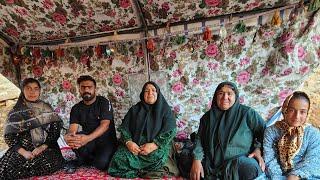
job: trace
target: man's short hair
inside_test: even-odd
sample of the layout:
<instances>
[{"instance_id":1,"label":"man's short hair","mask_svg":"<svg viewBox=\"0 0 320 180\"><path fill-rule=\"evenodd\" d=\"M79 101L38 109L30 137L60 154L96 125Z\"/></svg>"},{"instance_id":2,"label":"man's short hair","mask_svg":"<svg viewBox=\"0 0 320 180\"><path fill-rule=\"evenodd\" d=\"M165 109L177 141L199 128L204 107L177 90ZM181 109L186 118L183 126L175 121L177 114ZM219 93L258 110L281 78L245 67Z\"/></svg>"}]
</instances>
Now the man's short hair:
<instances>
[{"instance_id":1,"label":"man's short hair","mask_svg":"<svg viewBox=\"0 0 320 180\"><path fill-rule=\"evenodd\" d=\"M93 82L95 87L96 87L96 82L93 77L92 77L88 75L82 75L84 76L80 76L77 80L78 85L80 85L81 82L86 81L92 81Z\"/></svg>"}]
</instances>

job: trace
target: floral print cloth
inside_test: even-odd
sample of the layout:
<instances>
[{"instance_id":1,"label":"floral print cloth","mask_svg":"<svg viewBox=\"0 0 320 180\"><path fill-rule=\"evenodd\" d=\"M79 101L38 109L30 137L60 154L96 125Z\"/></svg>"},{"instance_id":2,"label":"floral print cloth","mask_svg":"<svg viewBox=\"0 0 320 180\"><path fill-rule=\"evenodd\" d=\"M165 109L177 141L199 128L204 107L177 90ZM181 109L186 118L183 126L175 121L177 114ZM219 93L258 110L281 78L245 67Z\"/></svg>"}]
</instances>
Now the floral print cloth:
<instances>
[{"instance_id":1,"label":"floral print cloth","mask_svg":"<svg viewBox=\"0 0 320 180\"><path fill-rule=\"evenodd\" d=\"M155 39L155 50L148 54L148 59L145 58L146 54L142 49L142 42L137 41L119 42L111 45L115 50L113 55L107 56L98 56L95 51L92 56L88 56L88 47L74 47L64 49L64 56L55 58L50 57L26 58L21 62L21 74L22 78L33 76L40 80L43 87L43 99L51 104L63 119L66 128L71 106L80 100L78 89L75 79L81 75L86 74L92 75L97 81L98 93L110 99L115 110L115 122L118 126L129 107L138 101L138 93L142 86L148 79L148 71L152 80L156 82L160 87L169 104L172 108L176 117L178 130L177 137L182 139L187 138L190 133L198 129L199 119L211 106L212 96L215 88L220 82L228 80L236 83L240 93L240 102L254 108L266 119L272 114L273 110L280 106L287 95L297 89L319 65L320 51L320 21L319 12L309 18L304 13L288 18L291 11L287 11L281 27L274 27L267 25L248 26L243 33L233 31L237 24L231 25L227 28L227 37L223 39L214 31L214 40L207 42L202 39L202 34L188 35L179 35L161 39ZM2 49L0 72L11 79L15 79L15 74L6 51Z\"/></svg>"}]
</instances>

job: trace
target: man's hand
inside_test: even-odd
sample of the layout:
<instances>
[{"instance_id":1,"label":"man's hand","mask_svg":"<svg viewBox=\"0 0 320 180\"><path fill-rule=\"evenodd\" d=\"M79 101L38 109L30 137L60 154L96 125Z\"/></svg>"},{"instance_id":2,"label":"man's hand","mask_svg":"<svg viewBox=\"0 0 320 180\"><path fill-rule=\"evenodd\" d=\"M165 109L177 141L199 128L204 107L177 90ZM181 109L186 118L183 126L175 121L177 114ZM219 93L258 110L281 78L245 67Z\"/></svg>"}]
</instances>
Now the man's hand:
<instances>
[{"instance_id":1,"label":"man's hand","mask_svg":"<svg viewBox=\"0 0 320 180\"><path fill-rule=\"evenodd\" d=\"M65 141L68 145L69 146L73 149L75 149L79 146L78 141L79 143L78 137L77 137L75 132L73 133L69 133L65 135L64 134L64 139Z\"/></svg>"},{"instance_id":2,"label":"man's hand","mask_svg":"<svg viewBox=\"0 0 320 180\"><path fill-rule=\"evenodd\" d=\"M76 135L78 142L77 140L78 147L76 148L79 148L85 145L91 141L91 139L89 135L81 134L77 134L79 135Z\"/></svg>"},{"instance_id":3,"label":"man's hand","mask_svg":"<svg viewBox=\"0 0 320 180\"><path fill-rule=\"evenodd\" d=\"M91 139L89 135L81 134L69 133L65 135L64 138L67 144L73 149L77 149L85 145L89 142L91 141Z\"/></svg>"},{"instance_id":4,"label":"man's hand","mask_svg":"<svg viewBox=\"0 0 320 180\"><path fill-rule=\"evenodd\" d=\"M261 151L260 148L256 148L252 153L247 156L250 158L255 158L258 162L258 163L264 173L265 169L265 163L261 155Z\"/></svg>"},{"instance_id":5,"label":"man's hand","mask_svg":"<svg viewBox=\"0 0 320 180\"><path fill-rule=\"evenodd\" d=\"M132 141L128 141L127 143L126 141L126 146L130 152L134 154L134 155L138 155L141 151L140 147L134 142Z\"/></svg>"},{"instance_id":6,"label":"man's hand","mask_svg":"<svg viewBox=\"0 0 320 180\"><path fill-rule=\"evenodd\" d=\"M42 153L43 151L47 149L48 146L44 144L36 148L32 151L32 153L35 157Z\"/></svg>"},{"instance_id":7,"label":"man's hand","mask_svg":"<svg viewBox=\"0 0 320 180\"><path fill-rule=\"evenodd\" d=\"M193 160L192 166L190 172L190 179L193 180L200 180L200 177L204 177L204 172L203 167L201 163L201 160Z\"/></svg>"},{"instance_id":8,"label":"man's hand","mask_svg":"<svg viewBox=\"0 0 320 180\"><path fill-rule=\"evenodd\" d=\"M27 160L33 159L35 156L31 153L33 152L27 151L23 148L20 148L18 151L19 154L21 155Z\"/></svg>"}]
</instances>

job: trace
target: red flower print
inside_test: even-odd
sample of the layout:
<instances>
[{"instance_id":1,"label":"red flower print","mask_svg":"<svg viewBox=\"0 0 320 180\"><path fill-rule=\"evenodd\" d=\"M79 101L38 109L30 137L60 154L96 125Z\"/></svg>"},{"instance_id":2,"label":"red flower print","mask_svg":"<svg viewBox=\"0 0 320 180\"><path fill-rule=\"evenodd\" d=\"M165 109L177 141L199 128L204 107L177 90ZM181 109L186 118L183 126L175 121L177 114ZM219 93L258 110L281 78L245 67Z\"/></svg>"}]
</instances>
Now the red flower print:
<instances>
[{"instance_id":1,"label":"red flower print","mask_svg":"<svg viewBox=\"0 0 320 180\"><path fill-rule=\"evenodd\" d=\"M250 60L250 58L248 57L244 57L246 58L242 58L240 61L240 66L245 66L243 65L249 64Z\"/></svg>"},{"instance_id":2,"label":"red flower print","mask_svg":"<svg viewBox=\"0 0 320 180\"><path fill-rule=\"evenodd\" d=\"M71 81L65 80L62 82L62 88L65 90L70 90L72 86L73 85L69 82Z\"/></svg>"},{"instance_id":3,"label":"red flower print","mask_svg":"<svg viewBox=\"0 0 320 180\"><path fill-rule=\"evenodd\" d=\"M260 3L258 2L252 2L254 3L250 3L246 5L245 9L247 10L251 10L255 8L260 6Z\"/></svg>"},{"instance_id":4,"label":"red flower print","mask_svg":"<svg viewBox=\"0 0 320 180\"><path fill-rule=\"evenodd\" d=\"M62 14L56 12L54 13L53 13L52 17L54 21L55 21L61 24L62 25L64 25L66 22L66 17Z\"/></svg>"},{"instance_id":5,"label":"red flower print","mask_svg":"<svg viewBox=\"0 0 320 180\"><path fill-rule=\"evenodd\" d=\"M172 91L175 93L182 93L184 88L184 85L179 81L180 82L176 82L172 87Z\"/></svg>"},{"instance_id":6,"label":"red flower print","mask_svg":"<svg viewBox=\"0 0 320 180\"><path fill-rule=\"evenodd\" d=\"M44 0L42 3L44 8L47 9L52 9L54 4L53 4L51 0Z\"/></svg>"},{"instance_id":7,"label":"red flower print","mask_svg":"<svg viewBox=\"0 0 320 180\"><path fill-rule=\"evenodd\" d=\"M284 44L291 40L292 36L292 33L288 32L287 32L283 34L282 34L279 39L279 42Z\"/></svg>"},{"instance_id":8,"label":"red flower print","mask_svg":"<svg viewBox=\"0 0 320 180\"><path fill-rule=\"evenodd\" d=\"M89 56L85 54L84 54L80 57L80 61L83 65L87 65L89 61Z\"/></svg>"},{"instance_id":9,"label":"red flower print","mask_svg":"<svg viewBox=\"0 0 320 180\"><path fill-rule=\"evenodd\" d=\"M289 54L293 52L295 45L291 42L289 43L288 43L284 46L283 51L284 53Z\"/></svg>"},{"instance_id":10,"label":"red flower print","mask_svg":"<svg viewBox=\"0 0 320 180\"><path fill-rule=\"evenodd\" d=\"M205 0L205 4L208 6L212 7L216 7L217 6L221 3L220 0Z\"/></svg>"},{"instance_id":11,"label":"red flower print","mask_svg":"<svg viewBox=\"0 0 320 180\"><path fill-rule=\"evenodd\" d=\"M176 57L176 52L174 51L173 50L170 54L170 58L175 59Z\"/></svg>"},{"instance_id":12,"label":"red flower print","mask_svg":"<svg viewBox=\"0 0 320 180\"><path fill-rule=\"evenodd\" d=\"M7 28L6 31L9 35L16 37L20 36L19 35L19 34L15 28Z\"/></svg>"},{"instance_id":13,"label":"red flower print","mask_svg":"<svg viewBox=\"0 0 320 180\"><path fill-rule=\"evenodd\" d=\"M246 42L244 37L243 37L239 39L238 42L240 46L245 46Z\"/></svg>"},{"instance_id":14,"label":"red flower print","mask_svg":"<svg viewBox=\"0 0 320 180\"><path fill-rule=\"evenodd\" d=\"M304 66L299 68L299 72L301 75L305 75L308 71L309 73L309 67L308 66Z\"/></svg>"},{"instance_id":15,"label":"red flower print","mask_svg":"<svg viewBox=\"0 0 320 180\"><path fill-rule=\"evenodd\" d=\"M27 10L24 8L16 8L15 10L17 14L21 15L19 16L24 16L28 15Z\"/></svg>"},{"instance_id":16,"label":"red flower print","mask_svg":"<svg viewBox=\"0 0 320 180\"><path fill-rule=\"evenodd\" d=\"M137 57L141 57L139 58L144 57L144 52L142 48L139 48L138 52L136 53Z\"/></svg>"},{"instance_id":17,"label":"red flower print","mask_svg":"<svg viewBox=\"0 0 320 180\"><path fill-rule=\"evenodd\" d=\"M300 46L298 49L298 57L301 61L302 60L306 57L307 54L304 48Z\"/></svg>"},{"instance_id":18,"label":"red flower print","mask_svg":"<svg viewBox=\"0 0 320 180\"><path fill-rule=\"evenodd\" d=\"M269 74L269 69L266 67L262 69L262 75L265 76Z\"/></svg>"},{"instance_id":19,"label":"red flower print","mask_svg":"<svg viewBox=\"0 0 320 180\"><path fill-rule=\"evenodd\" d=\"M284 70L282 74L282 76L286 76L291 74L292 72L292 68L288 68Z\"/></svg>"},{"instance_id":20,"label":"red flower print","mask_svg":"<svg viewBox=\"0 0 320 180\"><path fill-rule=\"evenodd\" d=\"M116 11L114 10L109 10L105 13L107 16L114 17L116 16Z\"/></svg>"},{"instance_id":21,"label":"red flower print","mask_svg":"<svg viewBox=\"0 0 320 180\"><path fill-rule=\"evenodd\" d=\"M187 135L188 136L186 132L184 131L180 131L176 133L178 134L176 136L178 140L183 140L187 139Z\"/></svg>"},{"instance_id":22,"label":"red flower print","mask_svg":"<svg viewBox=\"0 0 320 180\"><path fill-rule=\"evenodd\" d=\"M311 36L313 37L311 38L313 42L320 42L320 35L313 35L315 36Z\"/></svg>"},{"instance_id":23,"label":"red flower print","mask_svg":"<svg viewBox=\"0 0 320 180\"><path fill-rule=\"evenodd\" d=\"M216 69L220 66L218 65L220 64L216 63L209 62L207 66L209 69L210 70L218 70Z\"/></svg>"},{"instance_id":24,"label":"red flower print","mask_svg":"<svg viewBox=\"0 0 320 180\"><path fill-rule=\"evenodd\" d=\"M113 79L112 79L114 84L117 85L121 85L122 81L122 76L120 74L116 73L115 75L114 73Z\"/></svg>"},{"instance_id":25,"label":"red flower print","mask_svg":"<svg viewBox=\"0 0 320 180\"><path fill-rule=\"evenodd\" d=\"M180 110L180 106L179 105L175 105L173 109L173 110L175 114L179 114Z\"/></svg>"},{"instance_id":26,"label":"red flower print","mask_svg":"<svg viewBox=\"0 0 320 180\"><path fill-rule=\"evenodd\" d=\"M163 10L168 11L170 10L170 6L168 2L164 2L161 6Z\"/></svg>"},{"instance_id":27,"label":"red flower print","mask_svg":"<svg viewBox=\"0 0 320 180\"><path fill-rule=\"evenodd\" d=\"M14 4L14 0L6 0L6 4Z\"/></svg>"},{"instance_id":28,"label":"red flower print","mask_svg":"<svg viewBox=\"0 0 320 180\"><path fill-rule=\"evenodd\" d=\"M103 25L101 28L101 31L106 32L107 31L111 31L112 30L111 26L107 25Z\"/></svg>"},{"instance_id":29,"label":"red flower print","mask_svg":"<svg viewBox=\"0 0 320 180\"><path fill-rule=\"evenodd\" d=\"M130 0L120 0L119 4L120 2L120 7L125 8L125 9L131 6Z\"/></svg>"},{"instance_id":30,"label":"red flower print","mask_svg":"<svg viewBox=\"0 0 320 180\"><path fill-rule=\"evenodd\" d=\"M130 26L134 26L136 23L134 18L131 18L128 22L128 23Z\"/></svg>"},{"instance_id":31,"label":"red flower print","mask_svg":"<svg viewBox=\"0 0 320 180\"><path fill-rule=\"evenodd\" d=\"M211 57L215 57L219 54L219 50L217 45L215 44L211 44L206 48L205 52L207 56Z\"/></svg>"},{"instance_id":32,"label":"red flower print","mask_svg":"<svg viewBox=\"0 0 320 180\"><path fill-rule=\"evenodd\" d=\"M250 73L246 71L242 71L244 72L239 73L237 77L237 82L242 85L247 84L249 82L250 78Z\"/></svg>"},{"instance_id":33,"label":"red flower print","mask_svg":"<svg viewBox=\"0 0 320 180\"><path fill-rule=\"evenodd\" d=\"M33 69L33 73L35 77L40 77L43 73L43 69L39 66L35 66Z\"/></svg>"},{"instance_id":34,"label":"red flower print","mask_svg":"<svg viewBox=\"0 0 320 180\"><path fill-rule=\"evenodd\" d=\"M200 83L200 81L196 78L193 79L193 84L196 85Z\"/></svg>"}]
</instances>

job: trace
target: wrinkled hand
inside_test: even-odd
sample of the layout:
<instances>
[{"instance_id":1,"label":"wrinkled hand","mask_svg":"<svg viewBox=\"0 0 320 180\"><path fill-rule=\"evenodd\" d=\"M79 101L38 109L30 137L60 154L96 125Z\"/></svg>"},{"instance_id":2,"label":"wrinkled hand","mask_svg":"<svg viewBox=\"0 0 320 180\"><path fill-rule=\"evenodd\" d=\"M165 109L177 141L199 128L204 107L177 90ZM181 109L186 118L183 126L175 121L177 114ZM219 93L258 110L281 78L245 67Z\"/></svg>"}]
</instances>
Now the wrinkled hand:
<instances>
[{"instance_id":1,"label":"wrinkled hand","mask_svg":"<svg viewBox=\"0 0 320 180\"><path fill-rule=\"evenodd\" d=\"M300 177L293 175L289 175L287 178L287 180L299 180L300 178Z\"/></svg>"},{"instance_id":2,"label":"wrinkled hand","mask_svg":"<svg viewBox=\"0 0 320 180\"><path fill-rule=\"evenodd\" d=\"M46 150L48 146L44 144L36 148L32 151L32 153L34 156L38 156L40 154L45 150Z\"/></svg>"},{"instance_id":3,"label":"wrinkled hand","mask_svg":"<svg viewBox=\"0 0 320 180\"><path fill-rule=\"evenodd\" d=\"M35 156L31 153L33 152L27 151L23 148L20 148L18 151L19 154L21 155L27 160L33 159Z\"/></svg>"},{"instance_id":4,"label":"wrinkled hand","mask_svg":"<svg viewBox=\"0 0 320 180\"><path fill-rule=\"evenodd\" d=\"M252 153L247 156L250 158L255 158L258 162L258 163L264 173L265 169L265 163L262 157L260 148L256 148Z\"/></svg>"},{"instance_id":5,"label":"wrinkled hand","mask_svg":"<svg viewBox=\"0 0 320 180\"><path fill-rule=\"evenodd\" d=\"M204 177L204 172L203 167L201 163L201 160L193 160L192 166L190 172L190 179L193 180L200 180L200 177Z\"/></svg>"},{"instance_id":6,"label":"wrinkled hand","mask_svg":"<svg viewBox=\"0 0 320 180\"><path fill-rule=\"evenodd\" d=\"M128 141L126 144L126 146L130 152L134 154L134 155L138 155L141 151L140 147L134 142L132 141Z\"/></svg>"},{"instance_id":7,"label":"wrinkled hand","mask_svg":"<svg viewBox=\"0 0 320 180\"><path fill-rule=\"evenodd\" d=\"M154 143L153 142L151 143L147 143L143 145L140 147L141 151L140 154L143 155L147 155L156 150L157 148L158 150L158 146Z\"/></svg>"}]
</instances>

